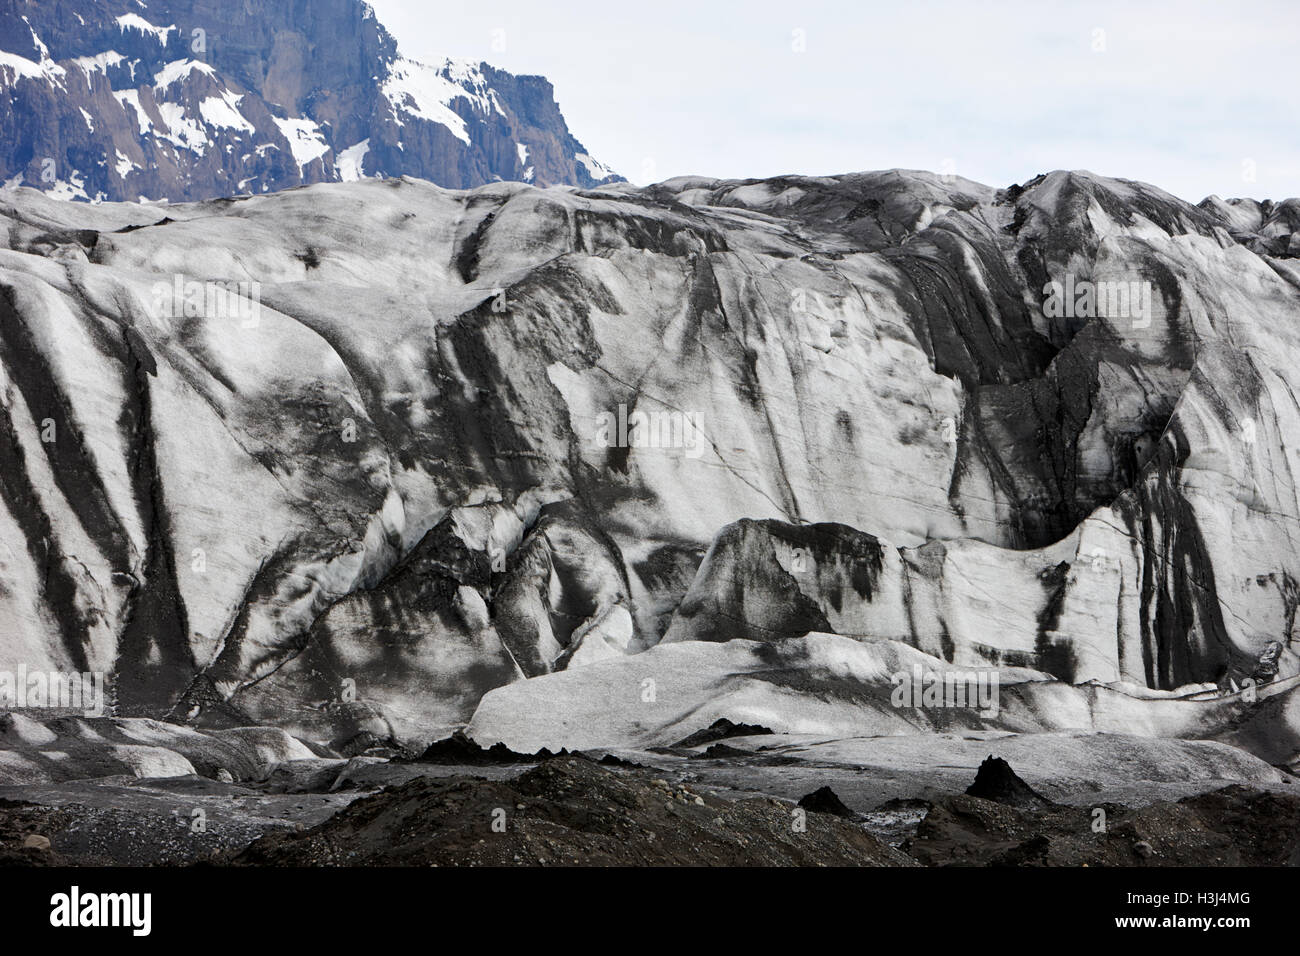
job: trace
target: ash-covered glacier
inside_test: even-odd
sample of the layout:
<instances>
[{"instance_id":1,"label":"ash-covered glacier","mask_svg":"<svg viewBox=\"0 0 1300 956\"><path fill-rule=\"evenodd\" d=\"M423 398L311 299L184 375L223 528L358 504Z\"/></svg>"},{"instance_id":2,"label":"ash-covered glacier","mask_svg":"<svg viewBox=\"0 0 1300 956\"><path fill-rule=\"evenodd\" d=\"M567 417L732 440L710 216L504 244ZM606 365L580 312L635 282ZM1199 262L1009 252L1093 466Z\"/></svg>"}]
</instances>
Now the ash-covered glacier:
<instances>
[{"instance_id":1,"label":"ash-covered glacier","mask_svg":"<svg viewBox=\"0 0 1300 956\"><path fill-rule=\"evenodd\" d=\"M1003 190L917 171L548 189L507 182L459 192L408 179L311 186L262 197L167 207L64 204L26 188L0 193L6 240L0 255L0 667L107 673L111 716L165 718L204 729L269 724L345 755L379 745L416 749L465 725L479 742L532 748L667 746L721 719L827 738L944 733L1123 734L1154 763L1168 737L1207 742L1196 754L1236 752L1257 780L1297 761L1296 651L1300 299L1293 203L1183 202L1151 186L1079 172L1054 172ZM900 672L996 674L998 707L929 711L892 703Z\"/></svg>"}]
</instances>

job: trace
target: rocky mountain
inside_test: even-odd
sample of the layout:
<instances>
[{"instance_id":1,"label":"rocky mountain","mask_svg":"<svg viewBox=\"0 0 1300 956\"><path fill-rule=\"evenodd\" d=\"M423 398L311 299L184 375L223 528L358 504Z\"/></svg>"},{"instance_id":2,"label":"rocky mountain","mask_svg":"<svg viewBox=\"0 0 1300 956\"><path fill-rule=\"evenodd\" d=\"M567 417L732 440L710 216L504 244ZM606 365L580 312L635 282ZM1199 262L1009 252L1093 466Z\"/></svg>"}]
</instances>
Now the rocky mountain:
<instances>
[{"instance_id":1,"label":"rocky mountain","mask_svg":"<svg viewBox=\"0 0 1300 956\"><path fill-rule=\"evenodd\" d=\"M549 82L538 76L515 76L482 63L455 60L426 64L404 58L369 6L357 0L215 3L200 0L0 0L0 182L36 187L64 199L127 201L186 201L269 192L304 184L411 175L456 189L503 180L588 187L621 179L588 154L564 123Z\"/></svg>"},{"instance_id":2,"label":"rocky mountain","mask_svg":"<svg viewBox=\"0 0 1300 956\"><path fill-rule=\"evenodd\" d=\"M1294 205L1211 200L1194 207L1151 186L1079 172L1054 172L1003 190L915 171L544 190L517 182L453 192L408 178L361 182L172 207L66 204L25 188L2 193L5 245L0 254L0 542L0 669L106 672L112 715L164 717L206 729L269 723L346 755L384 744L417 749L457 728L512 749L669 746L720 720L834 738L990 732L1045 735L1057 755L1063 733L1125 734L1133 761L1161 767L1166 737L1202 741L1198 762L1297 764L1295 613L1300 596L1299 367L1300 260L1295 258ZM895 695L911 675L992 680L992 694L959 708L900 703Z\"/></svg>"}]
</instances>

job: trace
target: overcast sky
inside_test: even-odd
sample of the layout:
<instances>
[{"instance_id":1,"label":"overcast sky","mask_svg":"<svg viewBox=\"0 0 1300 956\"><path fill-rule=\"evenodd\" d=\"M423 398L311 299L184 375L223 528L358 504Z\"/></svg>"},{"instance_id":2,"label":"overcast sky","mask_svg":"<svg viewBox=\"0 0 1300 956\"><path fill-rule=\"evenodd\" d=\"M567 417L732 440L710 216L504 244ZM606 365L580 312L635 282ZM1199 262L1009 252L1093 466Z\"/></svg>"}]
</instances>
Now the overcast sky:
<instances>
[{"instance_id":1,"label":"overcast sky","mask_svg":"<svg viewBox=\"0 0 1300 956\"><path fill-rule=\"evenodd\" d=\"M819 174L897 167L950 171L993 186L1009 185L1050 169L1075 168L1150 182L1195 202L1209 194L1277 199L1300 194L1300 85L1296 78L1300 4L1297 0L1213 2L1089 2L938 0L879 2L872 0L669 0L561 2L557 0L370 0L406 55L430 61L444 55L480 59L516 73L547 75L571 129L593 155L636 183L689 174L744 178L790 173Z\"/></svg>"}]
</instances>

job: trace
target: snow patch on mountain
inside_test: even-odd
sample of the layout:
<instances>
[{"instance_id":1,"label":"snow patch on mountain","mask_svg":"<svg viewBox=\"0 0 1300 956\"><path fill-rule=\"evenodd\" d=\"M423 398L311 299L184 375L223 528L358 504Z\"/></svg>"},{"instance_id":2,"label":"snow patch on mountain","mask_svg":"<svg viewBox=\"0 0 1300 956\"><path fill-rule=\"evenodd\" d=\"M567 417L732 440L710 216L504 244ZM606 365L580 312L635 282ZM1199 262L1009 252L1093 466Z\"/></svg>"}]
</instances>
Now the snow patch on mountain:
<instances>
[{"instance_id":1,"label":"snow patch on mountain","mask_svg":"<svg viewBox=\"0 0 1300 956\"><path fill-rule=\"evenodd\" d=\"M115 169L120 177L124 179L137 166L132 161L119 150L116 153L116 160Z\"/></svg>"},{"instance_id":2,"label":"snow patch on mountain","mask_svg":"<svg viewBox=\"0 0 1300 956\"><path fill-rule=\"evenodd\" d=\"M154 128L153 122L142 105L140 100L139 91L135 90L113 92L114 97L121 104L124 110L128 108L132 111L141 137L148 135Z\"/></svg>"},{"instance_id":3,"label":"snow patch on mountain","mask_svg":"<svg viewBox=\"0 0 1300 956\"><path fill-rule=\"evenodd\" d=\"M53 61L43 60L38 63L16 54L0 51L0 80L7 80L11 83L20 78L41 79L49 81L63 89L63 81L66 76L66 70Z\"/></svg>"},{"instance_id":4,"label":"snow patch on mountain","mask_svg":"<svg viewBox=\"0 0 1300 956\"><path fill-rule=\"evenodd\" d=\"M403 58L393 63L383 87L383 92L396 111L398 125L404 125L401 114L408 113L444 126L468 146L471 142L464 120L450 108L450 103L457 98L470 98L463 87L451 80L448 74L449 60L441 69Z\"/></svg>"},{"instance_id":5,"label":"snow patch on mountain","mask_svg":"<svg viewBox=\"0 0 1300 956\"><path fill-rule=\"evenodd\" d=\"M164 138L176 146L190 151L200 156L204 155L210 145L207 133L196 120L189 115L185 106L179 103L163 102L156 105L166 127Z\"/></svg>"},{"instance_id":6,"label":"snow patch on mountain","mask_svg":"<svg viewBox=\"0 0 1300 956\"><path fill-rule=\"evenodd\" d=\"M598 180L602 180L614 174L611 169L584 152L579 152L576 156L577 161L585 167L592 178Z\"/></svg>"},{"instance_id":7,"label":"snow patch on mountain","mask_svg":"<svg viewBox=\"0 0 1300 956\"><path fill-rule=\"evenodd\" d=\"M357 182L365 176L363 169L364 158L370 147L370 142L368 138L352 146L347 148L339 153L337 164L341 180L345 182Z\"/></svg>"},{"instance_id":8,"label":"snow patch on mountain","mask_svg":"<svg viewBox=\"0 0 1300 956\"><path fill-rule=\"evenodd\" d=\"M178 28L173 25L165 27L156 26L135 13L130 13L116 18L115 21L123 33L133 30L146 35L153 35L162 46L166 46L170 34L174 31L179 33Z\"/></svg>"},{"instance_id":9,"label":"snow patch on mountain","mask_svg":"<svg viewBox=\"0 0 1300 956\"><path fill-rule=\"evenodd\" d=\"M84 179L74 171L65 179L58 179L53 183L52 188L48 191L51 198L66 201L76 200L87 201L92 201L85 188ZM102 202L102 195L95 198Z\"/></svg>"},{"instance_id":10,"label":"snow patch on mountain","mask_svg":"<svg viewBox=\"0 0 1300 956\"><path fill-rule=\"evenodd\" d=\"M88 80L94 73L106 73L110 67L115 67L121 64L126 58L114 50L110 50L93 56L85 56L74 58L72 63L86 74Z\"/></svg>"},{"instance_id":11,"label":"snow patch on mountain","mask_svg":"<svg viewBox=\"0 0 1300 956\"><path fill-rule=\"evenodd\" d=\"M27 16L22 16L23 21L27 25L34 45L43 60L50 59L49 49L31 25Z\"/></svg>"},{"instance_id":12,"label":"snow patch on mountain","mask_svg":"<svg viewBox=\"0 0 1300 956\"><path fill-rule=\"evenodd\" d=\"M196 71L208 76L215 76L216 72L212 67L203 62L187 58L170 62L154 77L154 90L164 90Z\"/></svg>"},{"instance_id":13,"label":"snow patch on mountain","mask_svg":"<svg viewBox=\"0 0 1300 956\"><path fill-rule=\"evenodd\" d=\"M289 142L295 161L299 167L304 167L326 154L330 148L322 132L321 127L311 120L299 118L281 119L275 117L274 121L284 136Z\"/></svg>"},{"instance_id":14,"label":"snow patch on mountain","mask_svg":"<svg viewBox=\"0 0 1300 956\"><path fill-rule=\"evenodd\" d=\"M219 96L209 97L203 100L200 105L200 114L210 126L239 130L254 134L257 130L252 123L247 120L238 109L243 98L224 89Z\"/></svg>"}]
</instances>

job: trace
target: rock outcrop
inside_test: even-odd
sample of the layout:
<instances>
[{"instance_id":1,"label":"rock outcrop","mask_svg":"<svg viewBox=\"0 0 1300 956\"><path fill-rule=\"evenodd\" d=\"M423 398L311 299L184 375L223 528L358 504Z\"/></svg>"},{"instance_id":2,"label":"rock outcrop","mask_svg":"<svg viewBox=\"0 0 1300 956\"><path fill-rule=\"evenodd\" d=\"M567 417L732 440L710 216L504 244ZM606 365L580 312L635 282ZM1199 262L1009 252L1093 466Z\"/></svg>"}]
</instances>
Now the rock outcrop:
<instances>
[{"instance_id":1,"label":"rock outcrop","mask_svg":"<svg viewBox=\"0 0 1300 956\"><path fill-rule=\"evenodd\" d=\"M573 866L663 866L762 865L914 866L914 861L856 825L821 814L794 830L792 806L768 798L728 799L671 785L641 770L613 771L581 757L554 758L510 780L490 781L479 778L419 779L358 800L323 824L299 833L272 833L243 850L212 861L223 865L328 866Z\"/></svg>"}]
</instances>

